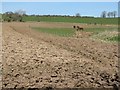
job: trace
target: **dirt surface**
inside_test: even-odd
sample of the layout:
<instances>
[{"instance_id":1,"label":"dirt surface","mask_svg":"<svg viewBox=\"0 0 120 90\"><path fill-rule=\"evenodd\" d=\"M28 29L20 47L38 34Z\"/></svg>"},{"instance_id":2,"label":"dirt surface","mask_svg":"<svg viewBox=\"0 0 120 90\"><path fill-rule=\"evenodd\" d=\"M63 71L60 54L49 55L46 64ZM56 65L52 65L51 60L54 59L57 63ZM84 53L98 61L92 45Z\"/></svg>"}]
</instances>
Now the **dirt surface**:
<instances>
[{"instance_id":1,"label":"dirt surface","mask_svg":"<svg viewBox=\"0 0 120 90\"><path fill-rule=\"evenodd\" d=\"M118 72L118 44L116 43L107 43L95 40L90 39L87 37L81 36L80 38L72 37L62 37L54 36L42 33L38 33L37 31L31 30L30 26L39 27L37 26L44 27L60 27L58 28L65 27L72 27L73 24L67 23L68 24L62 23L48 23L42 22L38 23L34 23L30 22L32 23L3 23L3 58L2 62L3 64L3 87L6 88L18 88L22 87L29 88L33 88L50 87L55 88L53 87L62 88L67 87L71 88L78 87L88 88L92 87L96 88L100 87L111 88L118 86L120 82Z\"/></svg>"}]
</instances>

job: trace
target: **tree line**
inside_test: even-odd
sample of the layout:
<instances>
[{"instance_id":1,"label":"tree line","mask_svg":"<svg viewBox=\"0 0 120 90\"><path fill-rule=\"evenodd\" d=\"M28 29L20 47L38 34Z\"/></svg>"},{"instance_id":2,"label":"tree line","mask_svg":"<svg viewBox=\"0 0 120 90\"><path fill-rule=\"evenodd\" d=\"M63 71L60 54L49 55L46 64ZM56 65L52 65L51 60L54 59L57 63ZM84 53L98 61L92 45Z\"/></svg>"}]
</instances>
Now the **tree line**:
<instances>
[{"instance_id":1,"label":"tree line","mask_svg":"<svg viewBox=\"0 0 120 90\"><path fill-rule=\"evenodd\" d=\"M108 17L109 18L115 18L117 15L117 11L107 12L108 11L104 11L101 13L101 17L104 18Z\"/></svg>"},{"instance_id":2,"label":"tree line","mask_svg":"<svg viewBox=\"0 0 120 90\"><path fill-rule=\"evenodd\" d=\"M23 22L23 16L27 15L25 14L27 13L23 10L18 10L14 12L9 11L2 14L3 21L11 22L12 21L16 21Z\"/></svg>"},{"instance_id":3,"label":"tree line","mask_svg":"<svg viewBox=\"0 0 120 90\"><path fill-rule=\"evenodd\" d=\"M27 15L26 12L27 11L22 10L18 10L14 12L11 11L7 12L6 12L2 14L2 21L5 21L10 22L15 21L24 22L23 17L25 16L31 16L38 17L42 16L49 17L58 17L56 16L61 17L69 17L74 18L75 17L88 18L94 18L94 16L81 16L80 13L76 13L74 16L66 15L34 15L36 14L32 15ZM106 17L111 18L115 18L117 15L117 11L107 12L108 11L105 11L101 12L101 17L104 18L108 18Z\"/></svg>"}]
</instances>

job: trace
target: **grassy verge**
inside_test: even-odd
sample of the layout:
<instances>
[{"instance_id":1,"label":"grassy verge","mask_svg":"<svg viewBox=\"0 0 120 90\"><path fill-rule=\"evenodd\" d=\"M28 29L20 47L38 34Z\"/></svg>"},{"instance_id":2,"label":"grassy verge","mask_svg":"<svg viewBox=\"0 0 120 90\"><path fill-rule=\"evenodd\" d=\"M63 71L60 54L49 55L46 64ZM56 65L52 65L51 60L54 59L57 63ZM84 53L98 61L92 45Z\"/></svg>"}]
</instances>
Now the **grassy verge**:
<instances>
[{"instance_id":1,"label":"grassy verge","mask_svg":"<svg viewBox=\"0 0 120 90\"><path fill-rule=\"evenodd\" d=\"M73 29L69 28L44 28L36 27L32 27L32 29L42 32L46 33L60 36L67 37L73 36L75 32Z\"/></svg>"}]
</instances>

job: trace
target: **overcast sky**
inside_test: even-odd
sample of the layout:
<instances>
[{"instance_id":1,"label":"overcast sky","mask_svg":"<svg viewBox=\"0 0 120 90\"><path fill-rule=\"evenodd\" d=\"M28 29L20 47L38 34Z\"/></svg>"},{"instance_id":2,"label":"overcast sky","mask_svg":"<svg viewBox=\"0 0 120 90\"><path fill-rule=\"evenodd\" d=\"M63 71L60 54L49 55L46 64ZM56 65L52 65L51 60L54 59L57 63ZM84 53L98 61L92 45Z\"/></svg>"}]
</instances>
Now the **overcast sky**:
<instances>
[{"instance_id":1,"label":"overcast sky","mask_svg":"<svg viewBox=\"0 0 120 90\"><path fill-rule=\"evenodd\" d=\"M46 15L50 14L51 15L75 15L76 13L80 13L82 17L83 16L100 16L101 12L104 11L118 11L118 2L3 2L2 5L2 11L3 13L7 11L13 11L13 12L20 9L25 10L27 14L33 14Z\"/></svg>"}]
</instances>

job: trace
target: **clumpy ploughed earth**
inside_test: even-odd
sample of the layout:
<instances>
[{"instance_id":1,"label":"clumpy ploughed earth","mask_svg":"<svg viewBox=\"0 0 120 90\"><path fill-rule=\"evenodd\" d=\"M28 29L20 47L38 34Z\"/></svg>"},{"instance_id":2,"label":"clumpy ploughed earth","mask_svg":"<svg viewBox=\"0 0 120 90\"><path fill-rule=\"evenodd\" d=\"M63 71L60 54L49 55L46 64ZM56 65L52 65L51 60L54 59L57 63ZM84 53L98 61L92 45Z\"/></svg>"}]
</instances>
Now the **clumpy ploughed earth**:
<instances>
[{"instance_id":1,"label":"clumpy ploughed earth","mask_svg":"<svg viewBox=\"0 0 120 90\"><path fill-rule=\"evenodd\" d=\"M118 44L116 43L107 43L90 39L87 37L76 38L74 37L60 37L48 35L41 33L36 32L38 31L31 30L30 26L38 26L40 25L44 27L48 26L49 27L57 26L60 27L59 25L49 23L45 23L39 22L41 23L3 23L3 31L2 46L3 50L2 59L3 70L2 74L3 82L3 88L41 88L47 87L58 88L92 88L99 88L97 87L104 88L112 88L119 85L120 82L118 72L118 67L119 69L118 62ZM71 26L71 24L66 24L65 26L67 27ZM60 26L64 27L64 25Z\"/></svg>"}]
</instances>

